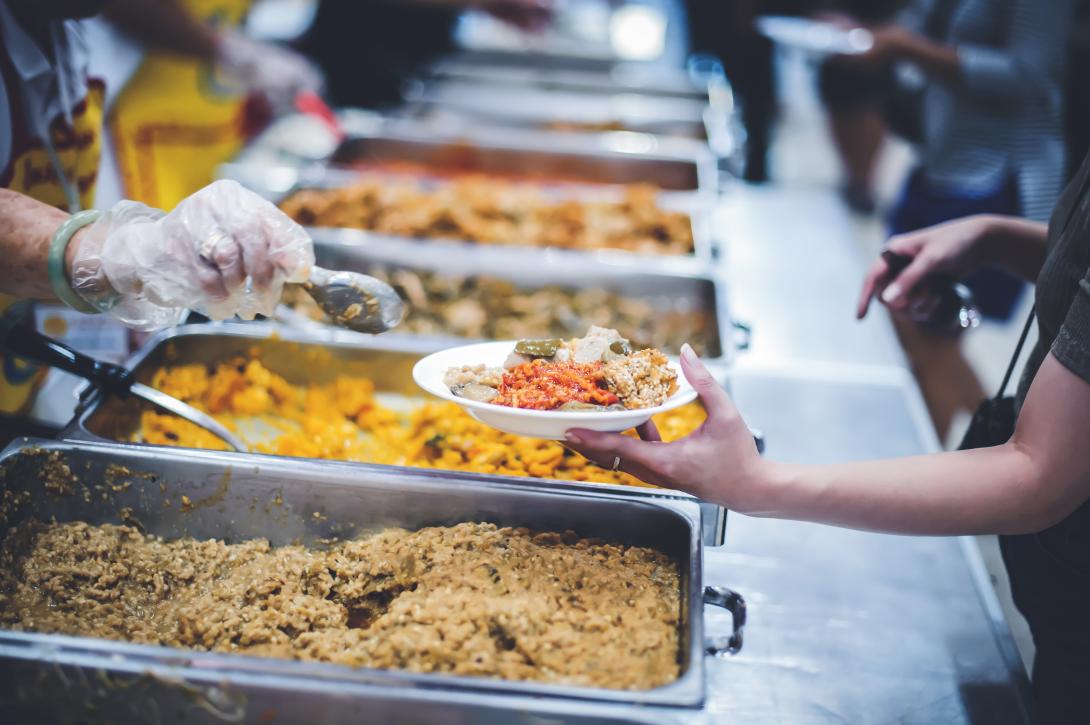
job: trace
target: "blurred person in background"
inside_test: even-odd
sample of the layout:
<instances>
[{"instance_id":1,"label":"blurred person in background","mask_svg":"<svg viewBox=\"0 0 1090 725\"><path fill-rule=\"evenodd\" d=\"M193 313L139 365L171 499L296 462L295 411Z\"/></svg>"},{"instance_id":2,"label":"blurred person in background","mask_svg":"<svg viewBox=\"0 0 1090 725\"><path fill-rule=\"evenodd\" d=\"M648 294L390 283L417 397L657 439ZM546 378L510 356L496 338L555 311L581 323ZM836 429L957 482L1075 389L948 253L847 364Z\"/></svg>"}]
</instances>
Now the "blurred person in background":
<instances>
[{"instance_id":1,"label":"blurred person in background","mask_svg":"<svg viewBox=\"0 0 1090 725\"><path fill-rule=\"evenodd\" d=\"M892 23L870 26L875 43L868 53L834 59L828 67L869 80L854 85L855 94L825 95L833 104L834 137L842 148L848 174L846 186L858 200L856 206L866 205L873 162L883 125L915 143L919 163L906 182L889 218L889 233L897 235L973 214L1016 215L1039 221L1047 218L1066 176L1062 102L1067 46L1077 0L1054 0L1045 6L1032 0L913 0ZM911 320L897 319L896 328L924 394L939 436L944 440L956 416L972 411L986 395L976 375L962 355L960 336L934 330ZM984 317L1008 320L1024 287L1022 280L994 267L983 267L965 279Z\"/></svg>"},{"instance_id":2,"label":"blurred person in background","mask_svg":"<svg viewBox=\"0 0 1090 725\"><path fill-rule=\"evenodd\" d=\"M301 55L286 46L250 40L241 29L254 0L111 0L105 8L105 17L130 38L143 46L143 58L110 107L107 123L125 197L170 210L181 200L213 180L215 167L233 158L268 115L291 111L298 92L322 90L322 73ZM359 63L351 64L352 72L360 73Z\"/></svg>"},{"instance_id":3,"label":"blurred person in background","mask_svg":"<svg viewBox=\"0 0 1090 725\"><path fill-rule=\"evenodd\" d=\"M834 57L823 62L819 71L819 88L821 97L828 111L830 132L845 171L841 194L851 210L866 214L873 213L876 207L873 189L873 176L875 161L886 139L887 127L883 112L877 102L886 92L891 81L887 67L850 63ZM817 16L836 23L874 25L890 22L909 0L847 0L828 4Z\"/></svg>"},{"instance_id":4,"label":"blurred person in background","mask_svg":"<svg viewBox=\"0 0 1090 725\"><path fill-rule=\"evenodd\" d=\"M1090 68L1090 0L1079 0L1070 40L1068 59L1065 81L1064 103L1065 107L1065 135L1067 143L1069 178L1077 171L1079 162L1090 152L1090 98L1085 92L1086 75Z\"/></svg>"},{"instance_id":5,"label":"blurred person in background","mask_svg":"<svg viewBox=\"0 0 1090 725\"><path fill-rule=\"evenodd\" d=\"M93 210L102 138L104 84L87 75L89 53L81 20L97 12L102 4L85 0L0 0L0 314L9 320L30 315L20 300L61 301L80 313L102 315L134 328L153 329L178 323L186 309L196 309L217 318L271 311L285 280L305 279L314 260L307 234L271 204L231 182L219 182L199 189L169 213L127 200L102 213ZM0 417L25 414L41 381L41 370L13 357L0 355ZM137 4L148 11L145 27L156 27L172 4L165 2ZM190 15L178 15L176 28L193 21Z\"/></svg>"},{"instance_id":6,"label":"blurred person in background","mask_svg":"<svg viewBox=\"0 0 1090 725\"><path fill-rule=\"evenodd\" d=\"M551 14L552 0L321 0L314 23L301 42L300 49L320 67L328 82L328 91L333 104L340 107L382 108L401 102L403 84L425 66L453 49L453 33L458 16L466 10L482 10L515 26L532 32L547 23Z\"/></svg>"},{"instance_id":7,"label":"blurred person in background","mask_svg":"<svg viewBox=\"0 0 1090 725\"><path fill-rule=\"evenodd\" d=\"M808 13L814 6L813 0L685 0L691 49L693 53L708 54L719 58L739 102L746 138L743 179L756 183L769 181L768 153L777 110L772 42L756 31L755 20L762 15L796 15Z\"/></svg>"}]
</instances>

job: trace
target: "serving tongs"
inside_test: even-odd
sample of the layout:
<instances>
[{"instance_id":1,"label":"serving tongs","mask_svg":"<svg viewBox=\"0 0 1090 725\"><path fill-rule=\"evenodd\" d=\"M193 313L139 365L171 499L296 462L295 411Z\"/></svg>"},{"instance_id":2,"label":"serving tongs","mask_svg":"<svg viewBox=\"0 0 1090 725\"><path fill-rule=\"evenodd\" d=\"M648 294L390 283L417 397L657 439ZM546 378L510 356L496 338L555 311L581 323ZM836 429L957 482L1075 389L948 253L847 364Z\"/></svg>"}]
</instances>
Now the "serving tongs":
<instances>
[{"instance_id":1,"label":"serving tongs","mask_svg":"<svg viewBox=\"0 0 1090 725\"><path fill-rule=\"evenodd\" d=\"M0 322L0 349L39 364L46 365L75 375L122 399L132 395L182 418L215 435L236 451L247 452L249 447L238 437L212 417L180 400L135 380L133 372L122 366L92 358L40 333L22 322L7 320Z\"/></svg>"}]
</instances>

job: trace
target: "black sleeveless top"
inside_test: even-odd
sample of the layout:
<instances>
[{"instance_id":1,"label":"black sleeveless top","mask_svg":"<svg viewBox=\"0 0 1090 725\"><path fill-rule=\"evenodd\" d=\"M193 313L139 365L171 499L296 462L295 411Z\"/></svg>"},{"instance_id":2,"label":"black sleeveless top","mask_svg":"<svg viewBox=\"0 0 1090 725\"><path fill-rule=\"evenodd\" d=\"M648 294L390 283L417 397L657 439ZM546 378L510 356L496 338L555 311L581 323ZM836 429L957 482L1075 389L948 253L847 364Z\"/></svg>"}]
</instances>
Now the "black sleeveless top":
<instances>
[{"instance_id":1,"label":"black sleeveless top","mask_svg":"<svg viewBox=\"0 0 1090 725\"><path fill-rule=\"evenodd\" d=\"M1090 664L1090 502L1085 503L1062 522L1035 534L1000 537L1016 603L1029 622L1039 648L1047 642L1059 642L1082 655L1078 658ZM1037 282L1036 306L1039 339L1028 362L1018 389L1019 408L1037 371L1049 352L1072 372L1090 384L1090 156L1060 198L1050 221L1047 257ZM1085 432L1090 445L1090 431Z\"/></svg>"}]
</instances>

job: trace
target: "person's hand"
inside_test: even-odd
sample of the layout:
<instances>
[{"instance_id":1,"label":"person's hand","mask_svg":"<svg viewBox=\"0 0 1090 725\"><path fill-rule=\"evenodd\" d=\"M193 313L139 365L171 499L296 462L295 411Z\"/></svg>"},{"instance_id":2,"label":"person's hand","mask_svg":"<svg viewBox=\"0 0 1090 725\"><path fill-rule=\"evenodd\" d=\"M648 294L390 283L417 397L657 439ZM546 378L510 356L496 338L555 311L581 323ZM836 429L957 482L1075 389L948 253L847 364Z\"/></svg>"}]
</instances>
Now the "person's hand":
<instances>
[{"instance_id":1,"label":"person's hand","mask_svg":"<svg viewBox=\"0 0 1090 725\"><path fill-rule=\"evenodd\" d=\"M217 320L236 316L251 320L256 314L271 315L281 296L284 282L305 282L314 264L312 241L305 231L273 204L231 180L212 183L180 202L169 214L133 201L122 201L72 238L68 258L72 288L92 305L136 329L157 329L179 323L188 308Z\"/></svg>"},{"instance_id":2,"label":"person's hand","mask_svg":"<svg viewBox=\"0 0 1090 725\"><path fill-rule=\"evenodd\" d=\"M902 57L913 41L913 33L902 26L890 24L864 28L870 33L872 40L872 45L870 49L862 53L849 55L840 55L834 56L835 61L842 64L872 67L885 66Z\"/></svg>"},{"instance_id":3,"label":"person's hand","mask_svg":"<svg viewBox=\"0 0 1090 725\"><path fill-rule=\"evenodd\" d=\"M653 485L686 491L702 499L723 504L738 510L749 506L752 492L759 489L763 475L764 463L757 450L752 434L727 394L687 344L681 352L681 366L686 378L696 391L707 412L707 419L695 432L675 442L663 443L653 423L649 422L638 429L641 440L618 434L576 429L568 431L566 445L604 468L611 469L615 458L620 458L619 469Z\"/></svg>"},{"instance_id":4,"label":"person's hand","mask_svg":"<svg viewBox=\"0 0 1090 725\"><path fill-rule=\"evenodd\" d=\"M912 258L911 263L896 276L892 276L888 263L880 256L865 276L856 312L858 320L866 315L872 298L877 297L895 313L905 313L921 302L926 293L919 284L930 275L943 272L957 278L965 275L983 263L982 243L991 229L992 218L986 215L977 215L937 225L918 231L891 237L885 248L895 253Z\"/></svg>"},{"instance_id":5,"label":"person's hand","mask_svg":"<svg viewBox=\"0 0 1090 725\"><path fill-rule=\"evenodd\" d=\"M255 41L235 31L224 31L220 37L217 58L217 69L248 92L262 94L276 111L281 112L291 108L298 94L305 91L320 92L324 84L322 75L315 65L299 54L287 48L275 44Z\"/></svg>"},{"instance_id":6,"label":"person's hand","mask_svg":"<svg viewBox=\"0 0 1090 725\"><path fill-rule=\"evenodd\" d=\"M553 0L477 0L475 4L477 8L497 18L526 31L535 32L543 30L548 24L552 17L553 11Z\"/></svg>"}]
</instances>

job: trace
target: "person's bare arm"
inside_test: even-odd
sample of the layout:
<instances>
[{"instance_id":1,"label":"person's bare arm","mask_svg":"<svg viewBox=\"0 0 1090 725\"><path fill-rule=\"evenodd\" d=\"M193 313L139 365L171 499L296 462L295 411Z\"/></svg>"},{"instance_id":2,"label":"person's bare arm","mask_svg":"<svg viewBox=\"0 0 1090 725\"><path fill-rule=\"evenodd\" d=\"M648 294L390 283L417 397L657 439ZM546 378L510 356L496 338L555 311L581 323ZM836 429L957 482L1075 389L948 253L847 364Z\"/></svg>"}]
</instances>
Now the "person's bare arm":
<instances>
[{"instance_id":1,"label":"person's bare arm","mask_svg":"<svg viewBox=\"0 0 1090 725\"><path fill-rule=\"evenodd\" d=\"M885 42L882 35L888 35L894 46L891 52L898 58L911 61L925 73L930 76L948 83L958 83L962 77L962 70L957 47L933 40L921 34L905 31L899 27L874 30L876 43Z\"/></svg>"},{"instance_id":2,"label":"person's bare arm","mask_svg":"<svg viewBox=\"0 0 1090 725\"><path fill-rule=\"evenodd\" d=\"M1075 0L1054 0L1044 12L1039 2L1032 0L1013 0L1003 15L1005 38L1003 44L997 47L967 43L955 45L934 40L899 23L873 28L874 48L862 57L862 62L911 61L930 77L992 102L1014 107L1026 103L1053 103L1049 95L1060 72L1067 50L1067 39L1075 8Z\"/></svg>"},{"instance_id":3,"label":"person's bare arm","mask_svg":"<svg viewBox=\"0 0 1090 725\"><path fill-rule=\"evenodd\" d=\"M48 276L47 264L49 245L52 235L68 217L67 213L26 196L6 189L0 189L0 292L21 299L51 300L55 299Z\"/></svg>"},{"instance_id":4,"label":"person's bare arm","mask_svg":"<svg viewBox=\"0 0 1090 725\"><path fill-rule=\"evenodd\" d=\"M1047 223L1009 216L992 217L991 240L992 254L989 261L1003 267L1030 282L1036 282L1047 255L1048 227Z\"/></svg>"},{"instance_id":5,"label":"person's bare arm","mask_svg":"<svg viewBox=\"0 0 1090 725\"><path fill-rule=\"evenodd\" d=\"M643 441L618 435L579 430L569 432L569 446L605 465L620 455L621 469L653 484L680 489L748 515L797 519L867 530L920 535L948 535L1034 532L1061 520L1090 497L1090 448L1084 444L1090 425L1090 385L1049 355L1034 381L1011 442L993 448L927 455L900 459L830 465L801 465L770 462L757 455L749 430L728 397L690 350L683 351L683 369L710 413L707 421L695 434L674 443L661 443L654 428L642 429Z\"/></svg>"},{"instance_id":6,"label":"person's bare arm","mask_svg":"<svg viewBox=\"0 0 1090 725\"><path fill-rule=\"evenodd\" d=\"M1021 413L1016 433L1009 443L991 448L938 454L897 460L825 466L768 465L766 489L757 493L751 514L806 519L850 527L898 533L952 535L993 533L1014 534L1038 531L1059 522L1090 497L1090 452L1084 442L1090 427L1090 386L1049 355L1043 363Z\"/></svg>"},{"instance_id":7,"label":"person's bare arm","mask_svg":"<svg viewBox=\"0 0 1090 725\"><path fill-rule=\"evenodd\" d=\"M126 32L148 45L209 61L216 57L218 37L214 29L200 20L177 0L112 0L104 11L105 16Z\"/></svg>"}]
</instances>

